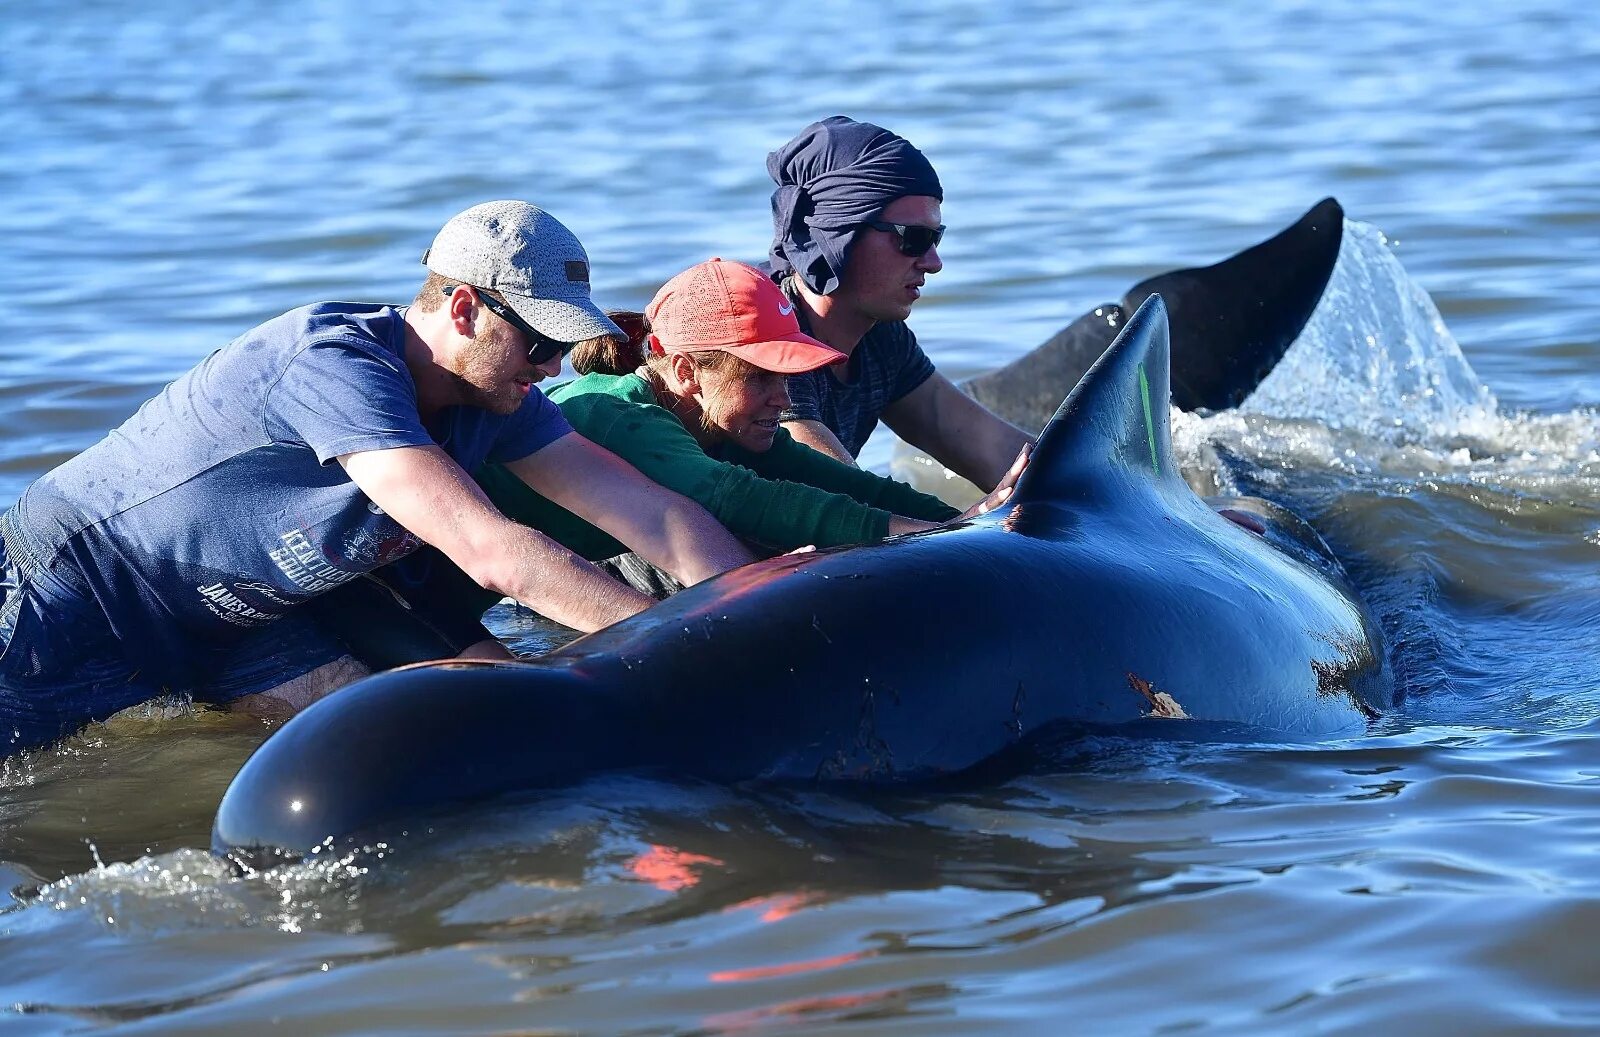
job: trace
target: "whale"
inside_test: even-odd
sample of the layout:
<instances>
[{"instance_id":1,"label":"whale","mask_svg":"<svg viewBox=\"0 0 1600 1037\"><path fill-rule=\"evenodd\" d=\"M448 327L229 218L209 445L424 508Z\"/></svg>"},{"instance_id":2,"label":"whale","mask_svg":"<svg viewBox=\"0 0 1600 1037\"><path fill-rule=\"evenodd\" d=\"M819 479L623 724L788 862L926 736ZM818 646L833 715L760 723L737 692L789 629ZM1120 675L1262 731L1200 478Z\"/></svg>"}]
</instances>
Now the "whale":
<instances>
[{"instance_id":1,"label":"whale","mask_svg":"<svg viewBox=\"0 0 1600 1037\"><path fill-rule=\"evenodd\" d=\"M476 803L561 787L607 772L640 772L715 781L897 782L933 780L966 773L1063 725L1158 733L1167 738L1322 739L1357 735L1394 703L1394 682L1380 630L1332 553L1308 525L1267 501L1238 500L1253 528L1225 518L1192 491L1174 466L1169 419L1171 342L1167 307L1157 293L1145 299L1051 417L1010 499L982 517L875 543L757 561L685 590L649 610L531 661L418 663L363 679L311 705L266 739L234 777L214 817L212 851L255 866L345 847L374 845Z\"/></svg>"}]
</instances>

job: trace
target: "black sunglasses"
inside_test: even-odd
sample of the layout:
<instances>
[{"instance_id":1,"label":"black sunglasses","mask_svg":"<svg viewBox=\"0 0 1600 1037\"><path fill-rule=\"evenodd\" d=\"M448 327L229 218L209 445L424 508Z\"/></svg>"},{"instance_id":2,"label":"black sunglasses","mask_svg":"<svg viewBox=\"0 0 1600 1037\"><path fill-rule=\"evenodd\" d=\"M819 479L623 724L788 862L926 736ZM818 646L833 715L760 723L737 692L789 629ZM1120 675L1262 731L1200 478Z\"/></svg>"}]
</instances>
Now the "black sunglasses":
<instances>
[{"instance_id":1,"label":"black sunglasses","mask_svg":"<svg viewBox=\"0 0 1600 1037\"><path fill-rule=\"evenodd\" d=\"M946 228L943 224L936 227L929 227L924 225L891 223L880 221L865 221L862 225L882 232L894 234L898 239L897 249L901 254L911 257L921 257L940 243Z\"/></svg>"},{"instance_id":2,"label":"black sunglasses","mask_svg":"<svg viewBox=\"0 0 1600 1037\"><path fill-rule=\"evenodd\" d=\"M563 342L550 338L535 330L510 308L489 294L486 290L469 285L486 308L523 334L529 344L528 355L530 363L536 366L544 364L558 356L565 357L577 343ZM445 295L452 295L459 285L445 285L442 290Z\"/></svg>"}]
</instances>

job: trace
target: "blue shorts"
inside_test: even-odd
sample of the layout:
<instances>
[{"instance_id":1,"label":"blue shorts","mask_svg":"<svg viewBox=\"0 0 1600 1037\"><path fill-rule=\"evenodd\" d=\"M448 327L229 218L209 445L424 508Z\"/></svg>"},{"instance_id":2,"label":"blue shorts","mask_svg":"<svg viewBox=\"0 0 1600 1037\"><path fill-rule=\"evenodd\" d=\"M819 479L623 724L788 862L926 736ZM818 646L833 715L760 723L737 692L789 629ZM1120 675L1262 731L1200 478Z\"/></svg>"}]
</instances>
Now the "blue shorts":
<instances>
[{"instance_id":1,"label":"blue shorts","mask_svg":"<svg viewBox=\"0 0 1600 1037\"><path fill-rule=\"evenodd\" d=\"M105 719L120 710L165 694L188 694L197 701L219 703L274 687L350 653L340 638L319 628L315 614L291 615L227 645L196 651L193 656L158 674L132 659L97 606L54 587L34 566L22 565L4 536L0 534L0 756L58 741L92 721Z\"/></svg>"},{"instance_id":2,"label":"blue shorts","mask_svg":"<svg viewBox=\"0 0 1600 1037\"><path fill-rule=\"evenodd\" d=\"M158 695L162 689L141 679L138 670L129 664L103 617L91 610L74 608L69 602L48 600L48 595L24 579L0 539L0 755L54 742L93 720L104 719L119 710Z\"/></svg>"}]
</instances>

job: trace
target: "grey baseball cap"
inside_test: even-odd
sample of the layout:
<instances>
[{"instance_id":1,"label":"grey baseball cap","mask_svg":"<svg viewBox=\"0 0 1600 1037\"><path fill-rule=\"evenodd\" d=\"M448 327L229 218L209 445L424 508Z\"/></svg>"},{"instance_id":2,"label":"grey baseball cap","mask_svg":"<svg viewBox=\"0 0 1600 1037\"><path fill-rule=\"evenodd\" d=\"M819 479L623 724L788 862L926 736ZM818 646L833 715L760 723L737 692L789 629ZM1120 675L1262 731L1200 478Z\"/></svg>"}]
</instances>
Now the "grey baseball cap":
<instances>
[{"instance_id":1,"label":"grey baseball cap","mask_svg":"<svg viewBox=\"0 0 1600 1037\"><path fill-rule=\"evenodd\" d=\"M431 271L475 287L497 290L514 311L538 332L560 342L576 342L602 336L627 337L591 300L588 256L576 236L553 216L536 206L522 201L504 200L479 204L449 219L421 259Z\"/></svg>"}]
</instances>

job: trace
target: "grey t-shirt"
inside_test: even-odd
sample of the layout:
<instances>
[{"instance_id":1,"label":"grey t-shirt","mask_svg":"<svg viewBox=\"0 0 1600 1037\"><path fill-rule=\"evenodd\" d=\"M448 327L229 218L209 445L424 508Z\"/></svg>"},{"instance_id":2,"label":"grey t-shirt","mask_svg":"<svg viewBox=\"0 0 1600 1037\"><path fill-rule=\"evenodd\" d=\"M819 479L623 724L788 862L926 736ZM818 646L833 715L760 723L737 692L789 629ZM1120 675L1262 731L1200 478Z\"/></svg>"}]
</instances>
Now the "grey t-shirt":
<instances>
[{"instance_id":1,"label":"grey t-shirt","mask_svg":"<svg viewBox=\"0 0 1600 1037\"><path fill-rule=\"evenodd\" d=\"M877 425L883 410L921 385L934 373L935 367L919 346L914 334L903 321L877 323L857 345L844 367L843 381L828 368L789 377L786 382L792 403L779 420L817 420L829 428L852 455L856 457ZM791 299L799 298L791 280L781 286ZM803 309L796 307L802 329L809 332Z\"/></svg>"}]
</instances>

